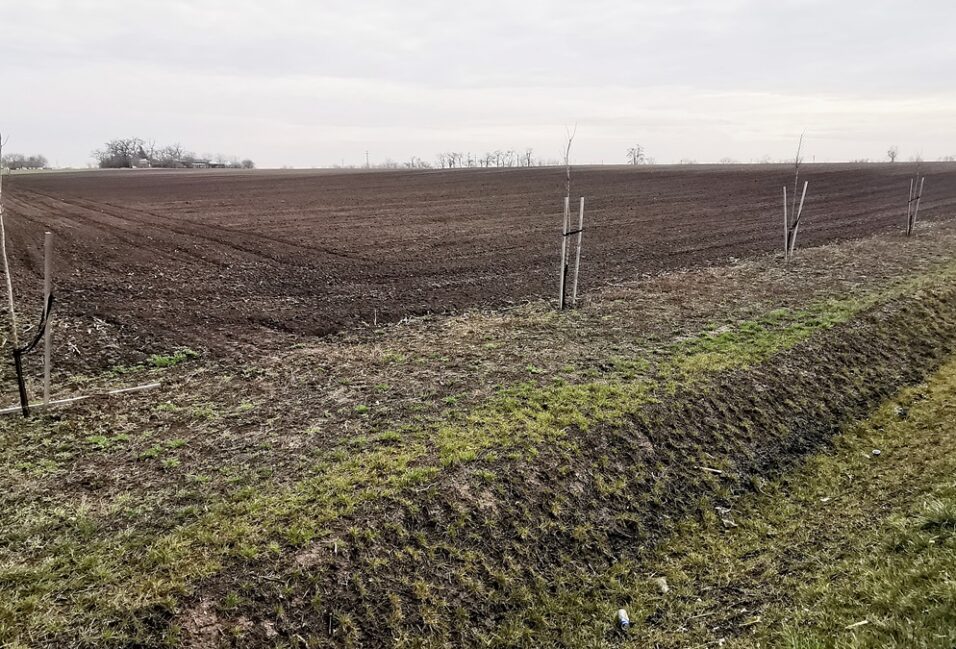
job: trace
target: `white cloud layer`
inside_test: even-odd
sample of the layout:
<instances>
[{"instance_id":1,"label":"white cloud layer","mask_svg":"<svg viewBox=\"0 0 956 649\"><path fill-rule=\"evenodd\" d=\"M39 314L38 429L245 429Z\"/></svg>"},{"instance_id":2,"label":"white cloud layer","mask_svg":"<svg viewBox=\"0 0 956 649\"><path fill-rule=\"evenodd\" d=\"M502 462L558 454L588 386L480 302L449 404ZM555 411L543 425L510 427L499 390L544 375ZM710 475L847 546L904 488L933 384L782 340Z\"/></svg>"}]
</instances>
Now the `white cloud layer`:
<instances>
[{"instance_id":1,"label":"white cloud layer","mask_svg":"<svg viewBox=\"0 0 956 649\"><path fill-rule=\"evenodd\" d=\"M781 158L791 155L798 133L807 130L808 154L819 160L880 159L890 144L899 144L903 157L956 155L956 4L951 1L809 0L550 1L458 3L439 1L172 0L115 2L103 0L0 2L0 129L11 134L10 149L42 153L62 165L85 165L91 150L109 138L134 135L183 144L200 152L221 152L253 157L261 166L359 164L368 149L373 160L427 158L443 150L479 152L531 146L544 157L558 157L565 126L578 123L575 161L620 163L627 146L640 141L657 161Z\"/></svg>"}]
</instances>

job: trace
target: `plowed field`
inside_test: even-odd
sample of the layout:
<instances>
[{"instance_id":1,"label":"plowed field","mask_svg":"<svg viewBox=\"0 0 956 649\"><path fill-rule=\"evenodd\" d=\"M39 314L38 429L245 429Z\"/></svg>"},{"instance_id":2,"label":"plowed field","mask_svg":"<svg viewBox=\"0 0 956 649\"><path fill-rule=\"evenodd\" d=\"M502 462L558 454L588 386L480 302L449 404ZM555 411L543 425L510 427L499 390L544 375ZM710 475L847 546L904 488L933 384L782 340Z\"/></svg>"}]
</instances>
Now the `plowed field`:
<instances>
[{"instance_id":1,"label":"plowed field","mask_svg":"<svg viewBox=\"0 0 956 649\"><path fill-rule=\"evenodd\" d=\"M23 296L39 294L43 230L55 232L58 311L80 321L107 323L129 346L149 349L182 345L221 350L238 341L275 344L304 336L327 334L362 322L391 321L410 315L501 304L555 294L564 169L545 168L524 170L391 171L115 171L14 175L4 184L15 279ZM782 244L781 187L794 181L787 165L748 166L594 167L575 169L572 195L586 197L587 215L581 283L583 292L614 280L679 267L703 265L778 249ZM806 165L801 178L811 181L799 245L808 246L902 227L912 164ZM923 164L927 187L920 214L925 221L951 216L956 208L956 164Z\"/></svg>"}]
</instances>

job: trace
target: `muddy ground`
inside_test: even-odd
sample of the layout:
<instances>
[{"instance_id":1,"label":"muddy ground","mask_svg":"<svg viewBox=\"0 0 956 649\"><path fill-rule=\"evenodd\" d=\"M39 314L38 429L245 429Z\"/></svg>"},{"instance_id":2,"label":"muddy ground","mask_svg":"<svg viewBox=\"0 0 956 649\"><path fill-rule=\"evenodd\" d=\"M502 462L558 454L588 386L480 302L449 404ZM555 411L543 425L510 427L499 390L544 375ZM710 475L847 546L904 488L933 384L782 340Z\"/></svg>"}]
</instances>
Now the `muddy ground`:
<instances>
[{"instance_id":1,"label":"muddy ground","mask_svg":"<svg viewBox=\"0 0 956 649\"><path fill-rule=\"evenodd\" d=\"M249 346L273 350L315 335L324 335L364 323L394 321L409 315L496 306L554 294L564 170L544 169L361 172L303 171L210 172L143 170L17 175L6 180L4 195L17 289L25 298L36 297L41 282L43 230L56 234L56 285L60 366L76 369L143 360L141 355L186 346L202 351L249 353ZM669 269L710 265L775 249L782 239L781 186L794 180L787 165L626 168L596 167L575 169L572 194L587 198L587 214L582 292L619 280ZM806 246L902 227L912 164L805 165L802 177L811 182L799 244ZM956 201L956 164L923 164L928 179L920 216L929 221L951 214ZM32 323L40 310L24 303L21 322Z\"/></svg>"}]
</instances>

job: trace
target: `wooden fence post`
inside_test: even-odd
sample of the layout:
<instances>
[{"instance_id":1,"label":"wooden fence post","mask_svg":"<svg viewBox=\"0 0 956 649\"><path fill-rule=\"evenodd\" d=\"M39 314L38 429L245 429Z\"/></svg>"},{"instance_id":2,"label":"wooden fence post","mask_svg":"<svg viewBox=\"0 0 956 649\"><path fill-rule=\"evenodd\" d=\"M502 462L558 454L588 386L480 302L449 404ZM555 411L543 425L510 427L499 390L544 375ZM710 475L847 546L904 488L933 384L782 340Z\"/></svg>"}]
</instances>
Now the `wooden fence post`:
<instances>
[{"instance_id":1,"label":"wooden fence post","mask_svg":"<svg viewBox=\"0 0 956 649\"><path fill-rule=\"evenodd\" d=\"M570 217L570 208L569 197L565 196L561 246L561 261L559 273L559 303L558 301L559 310L563 310L565 306L567 259L567 241Z\"/></svg>"},{"instance_id":2,"label":"wooden fence post","mask_svg":"<svg viewBox=\"0 0 956 649\"><path fill-rule=\"evenodd\" d=\"M795 244L801 220L802 212L807 191L808 185L808 181L805 181L798 209L796 215L792 234L790 237L790 255L793 255L795 248Z\"/></svg>"},{"instance_id":3,"label":"wooden fence post","mask_svg":"<svg viewBox=\"0 0 956 649\"><path fill-rule=\"evenodd\" d=\"M918 212L922 195L925 182L925 176L920 179L920 182L918 192L916 195L916 201L911 220L911 223L908 234L911 234L915 227L918 216Z\"/></svg>"},{"instance_id":4,"label":"wooden fence post","mask_svg":"<svg viewBox=\"0 0 956 649\"><path fill-rule=\"evenodd\" d=\"M575 265L572 289L572 305L576 307L577 297L578 281L580 265L583 230L584 218L585 200L583 196L580 198L579 221L577 236L577 245Z\"/></svg>"}]
</instances>

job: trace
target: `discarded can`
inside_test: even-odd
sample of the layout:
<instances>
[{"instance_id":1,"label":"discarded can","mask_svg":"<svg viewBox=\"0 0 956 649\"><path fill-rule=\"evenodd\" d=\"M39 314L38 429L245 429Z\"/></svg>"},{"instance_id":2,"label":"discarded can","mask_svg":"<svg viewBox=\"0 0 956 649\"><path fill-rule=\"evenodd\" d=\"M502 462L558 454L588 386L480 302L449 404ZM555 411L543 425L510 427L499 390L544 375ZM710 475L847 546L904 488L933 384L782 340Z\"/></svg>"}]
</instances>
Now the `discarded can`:
<instances>
[{"instance_id":1,"label":"discarded can","mask_svg":"<svg viewBox=\"0 0 956 649\"><path fill-rule=\"evenodd\" d=\"M617 621L618 627L622 630L628 630L630 626L630 621L626 610L622 608L618 610L617 615Z\"/></svg>"}]
</instances>

